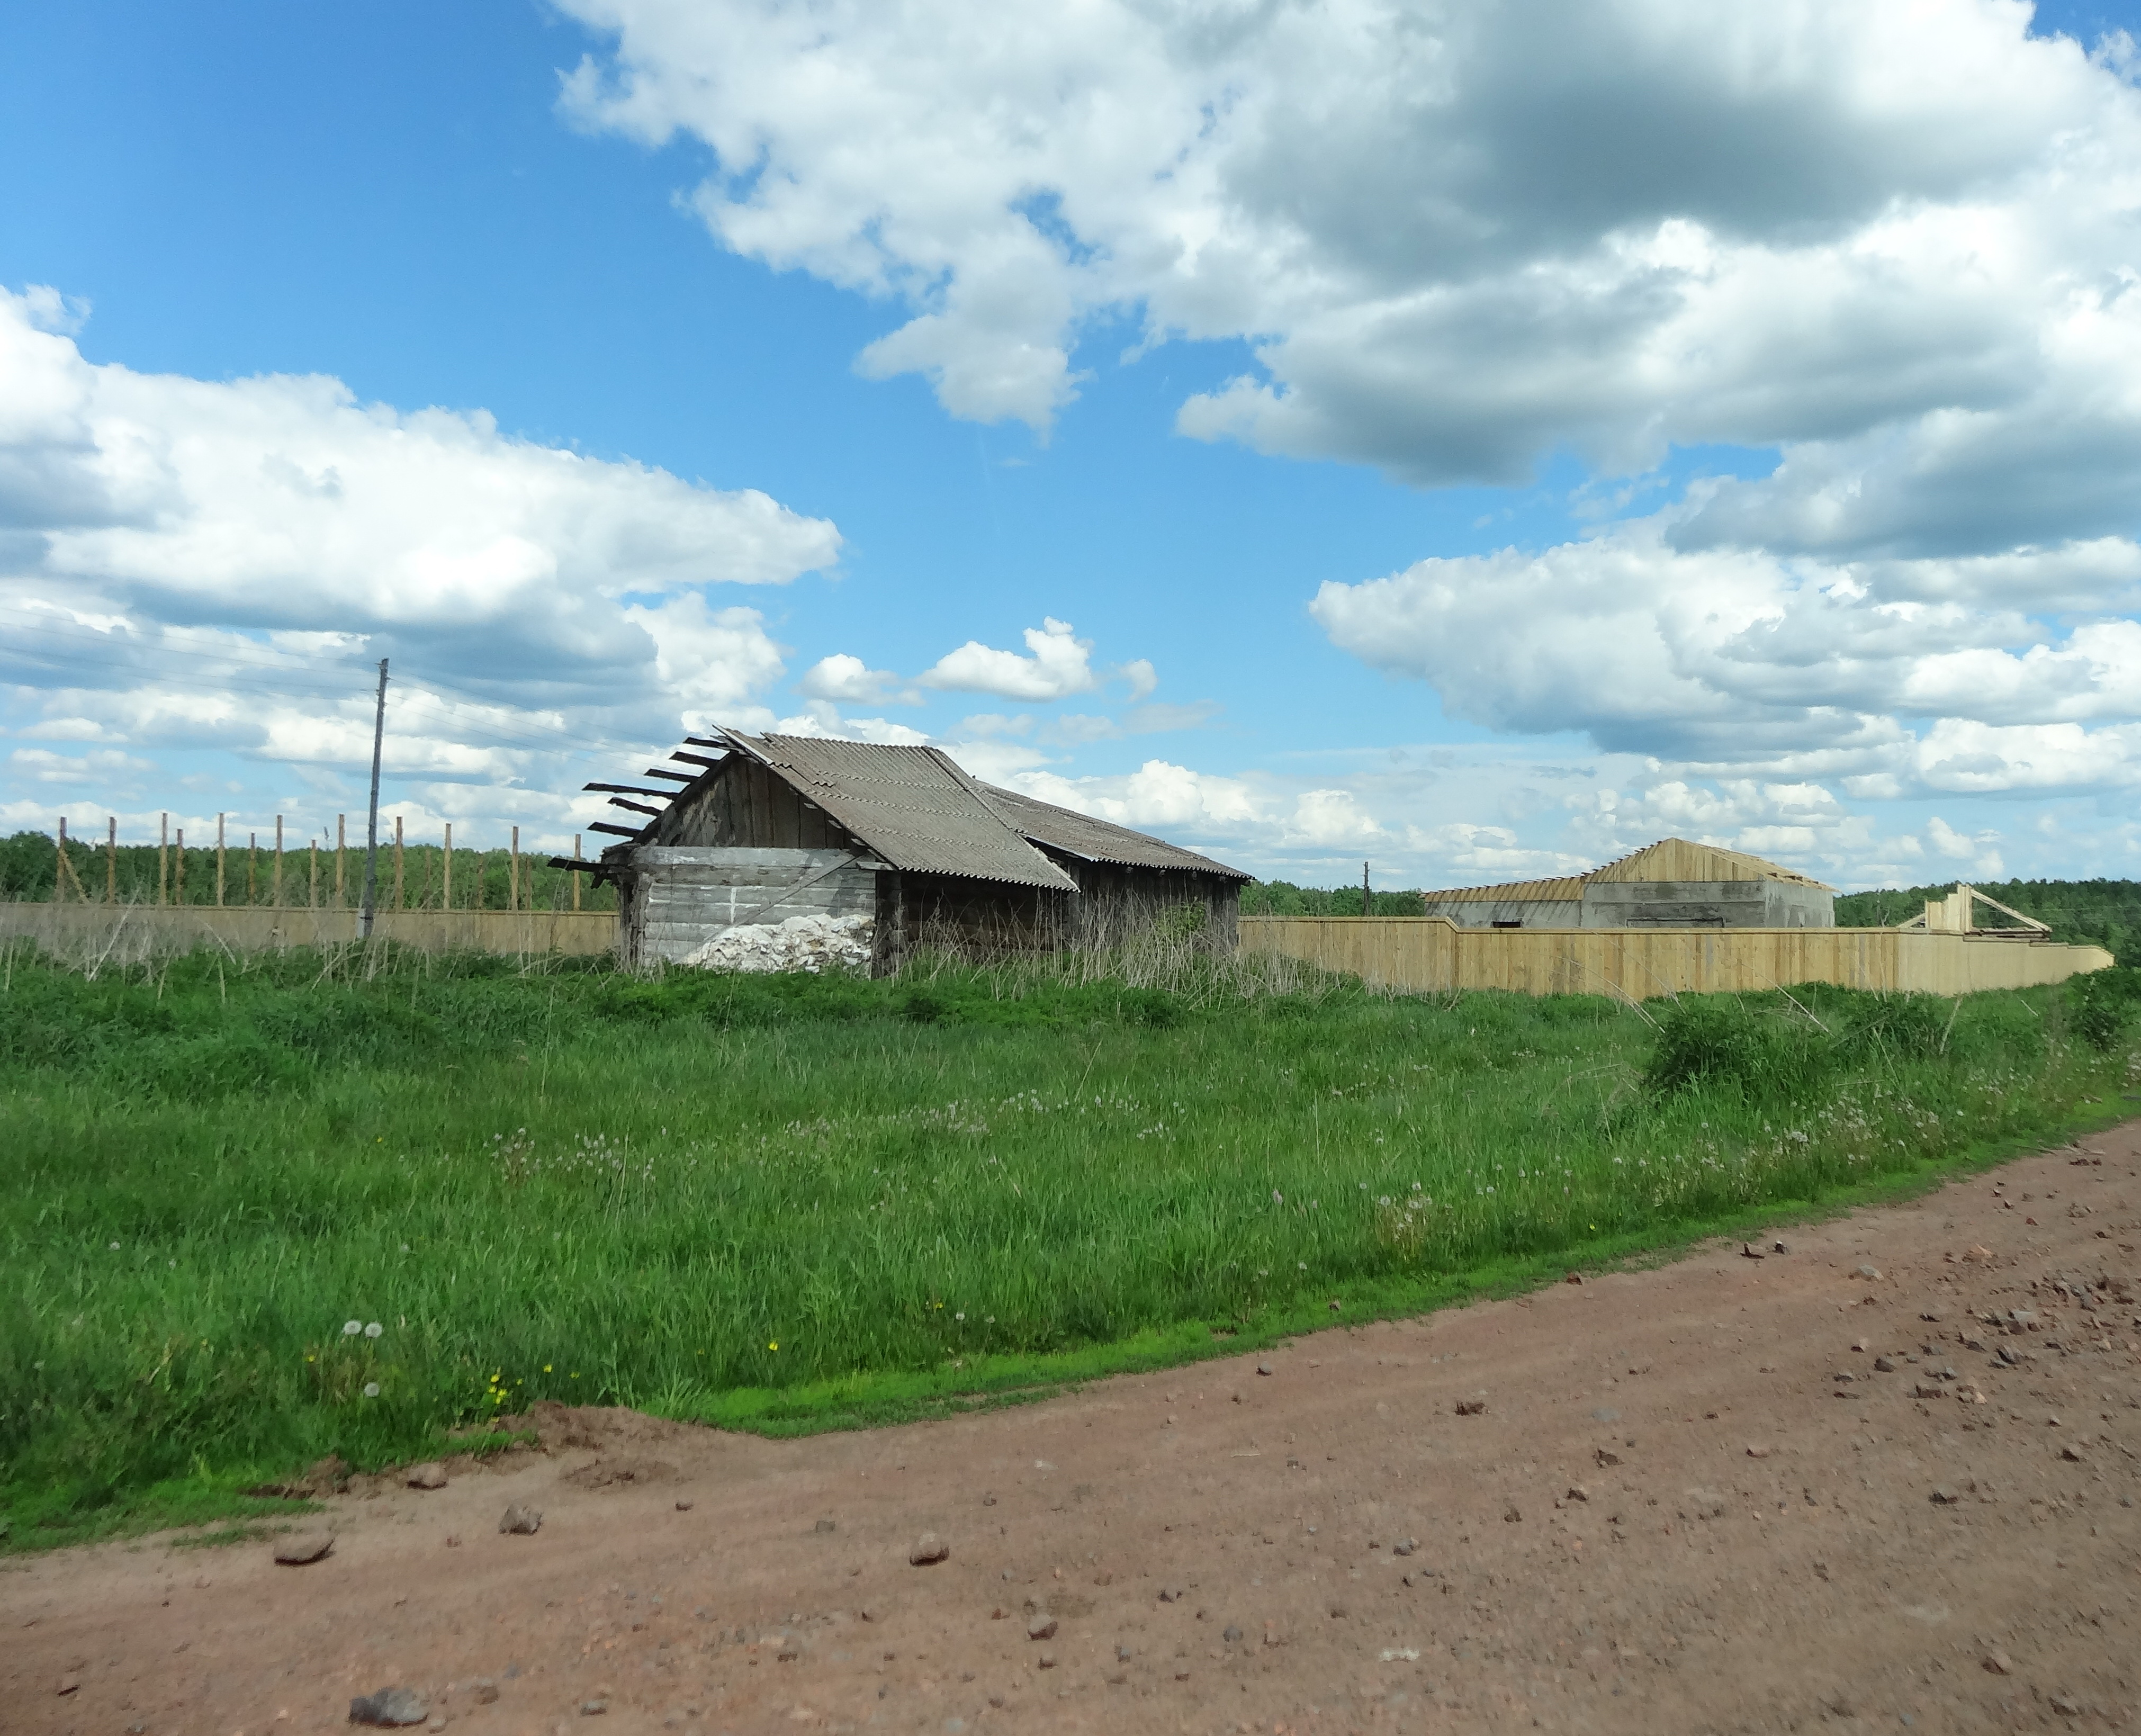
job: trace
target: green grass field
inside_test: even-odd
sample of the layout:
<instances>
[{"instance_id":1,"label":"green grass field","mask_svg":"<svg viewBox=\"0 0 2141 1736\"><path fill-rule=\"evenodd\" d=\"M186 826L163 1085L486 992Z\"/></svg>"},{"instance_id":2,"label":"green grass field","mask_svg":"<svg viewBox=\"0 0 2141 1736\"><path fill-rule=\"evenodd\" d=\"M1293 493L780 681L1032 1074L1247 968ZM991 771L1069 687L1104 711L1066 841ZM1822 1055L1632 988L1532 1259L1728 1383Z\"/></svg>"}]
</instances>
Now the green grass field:
<instances>
[{"instance_id":1,"label":"green grass field","mask_svg":"<svg viewBox=\"0 0 2141 1736\"><path fill-rule=\"evenodd\" d=\"M1633 1009L1593 998L1380 997L1345 981L1273 977L1243 965L1179 967L1163 987L1065 965L918 968L903 981L621 975L606 967L373 954L191 957L90 976L16 950L0 995L0 1491L12 1549L241 1507L236 1492L332 1451L369 1466L436 1448L441 1433L546 1399L612 1403L777 1432L920 1414L978 1394L998 1403L1111 1369L1181 1360L1327 1322L1417 1309L1811 1202L1860 1197L2117 1116L2137 1085L2130 981L1947 1002L1826 991Z\"/></svg>"}]
</instances>

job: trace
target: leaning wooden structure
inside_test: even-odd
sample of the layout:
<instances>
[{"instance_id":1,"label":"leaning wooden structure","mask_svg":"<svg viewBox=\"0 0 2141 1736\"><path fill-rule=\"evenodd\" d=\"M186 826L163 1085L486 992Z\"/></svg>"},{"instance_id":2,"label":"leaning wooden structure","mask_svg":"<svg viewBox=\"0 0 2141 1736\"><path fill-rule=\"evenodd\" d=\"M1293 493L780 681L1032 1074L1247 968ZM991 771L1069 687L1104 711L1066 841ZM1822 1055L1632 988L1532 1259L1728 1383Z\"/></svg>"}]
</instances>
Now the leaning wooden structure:
<instances>
[{"instance_id":1,"label":"leaning wooden structure","mask_svg":"<svg viewBox=\"0 0 2141 1736\"><path fill-rule=\"evenodd\" d=\"M618 953L628 965L697 961L724 935L775 928L796 917L829 917L867 937L873 974L890 973L916 946L941 943L991 954L1100 944L1158 918L1179 921L1231 951L1245 873L1144 834L978 782L938 748L726 731L688 740L667 765L646 769L657 784L589 784L621 809L647 816L638 826L603 823L594 829L620 838L592 863L554 858L557 865L592 873L619 888Z\"/></svg>"}]
</instances>

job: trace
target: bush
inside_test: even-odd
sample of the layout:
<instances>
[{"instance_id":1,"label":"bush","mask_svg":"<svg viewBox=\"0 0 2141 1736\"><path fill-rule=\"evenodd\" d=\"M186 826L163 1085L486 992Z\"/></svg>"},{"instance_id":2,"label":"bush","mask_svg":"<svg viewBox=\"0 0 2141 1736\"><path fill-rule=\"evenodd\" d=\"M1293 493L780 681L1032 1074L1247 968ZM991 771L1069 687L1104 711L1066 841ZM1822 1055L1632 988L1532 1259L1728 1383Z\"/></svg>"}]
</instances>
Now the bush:
<instances>
[{"instance_id":1,"label":"bush","mask_svg":"<svg viewBox=\"0 0 2141 1736\"><path fill-rule=\"evenodd\" d=\"M1735 1001L1701 1000L1685 996L1676 1001L1663 1020L1643 1081L1652 1095L1664 1096L1690 1089L1725 1089L1751 1103L1799 1098L1817 1086L1830 1070L1830 1045L1814 1026L1804 1020L1752 1011Z\"/></svg>"},{"instance_id":2,"label":"bush","mask_svg":"<svg viewBox=\"0 0 2141 1736\"><path fill-rule=\"evenodd\" d=\"M2141 1001L2141 968L2124 967L2100 971L2072 980L2069 986L2070 1020L2075 1034L2099 1053L2109 1053L2115 1048L2138 1001Z\"/></svg>"}]
</instances>

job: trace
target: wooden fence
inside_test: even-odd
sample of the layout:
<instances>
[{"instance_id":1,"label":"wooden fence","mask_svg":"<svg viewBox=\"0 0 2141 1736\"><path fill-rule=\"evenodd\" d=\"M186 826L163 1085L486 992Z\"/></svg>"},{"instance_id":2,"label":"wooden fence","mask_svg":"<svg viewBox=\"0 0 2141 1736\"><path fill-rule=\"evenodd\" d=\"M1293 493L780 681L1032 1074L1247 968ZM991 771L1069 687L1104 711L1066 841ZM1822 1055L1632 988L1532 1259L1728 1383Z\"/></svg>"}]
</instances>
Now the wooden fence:
<instances>
[{"instance_id":1,"label":"wooden fence","mask_svg":"<svg viewBox=\"0 0 2141 1736\"><path fill-rule=\"evenodd\" d=\"M230 828L225 813L216 815L213 843L187 843L184 827L174 829L165 812L154 842L121 843L116 817L106 816L101 837L71 834L67 816L59 817L48 895L55 902L117 906L132 903L221 909L256 907L324 912L350 910L362 903L367 849L362 834L352 843L347 814L337 814L332 844L316 836L286 846L284 815L273 815L272 834ZM381 815L392 831L380 838L377 867L377 910L483 911L503 868L503 905L509 912L539 909L537 875L552 859L547 853L523 854L517 824L504 848L455 848L452 822L445 822L439 843L406 839L401 815ZM573 872L559 899L577 912L583 907L583 876ZM582 858L582 836L575 834L571 859ZM422 871L421 885L408 871L411 856ZM154 872L153 900L142 871L151 865Z\"/></svg>"},{"instance_id":2,"label":"wooden fence","mask_svg":"<svg viewBox=\"0 0 2141 1736\"><path fill-rule=\"evenodd\" d=\"M69 956L109 954L120 959L221 944L234 952L351 944L360 939L361 912L348 909L228 906L99 905L91 903L0 902L0 938L22 938ZM604 954L615 951L618 922L616 912L532 910L381 911L375 912L373 938L434 950L473 950L512 955Z\"/></svg>"},{"instance_id":3,"label":"wooden fence","mask_svg":"<svg viewBox=\"0 0 2141 1736\"><path fill-rule=\"evenodd\" d=\"M1773 929L1469 929L1440 917L1243 917L1238 926L1243 952L1281 954L1385 986L1420 991L1495 988L1538 996L1587 992L1638 1001L1676 992L1754 991L1817 981L1868 990L1927 991L1944 995L2045 984L2112 966L2114 957L2101 947L1884 928Z\"/></svg>"}]
</instances>

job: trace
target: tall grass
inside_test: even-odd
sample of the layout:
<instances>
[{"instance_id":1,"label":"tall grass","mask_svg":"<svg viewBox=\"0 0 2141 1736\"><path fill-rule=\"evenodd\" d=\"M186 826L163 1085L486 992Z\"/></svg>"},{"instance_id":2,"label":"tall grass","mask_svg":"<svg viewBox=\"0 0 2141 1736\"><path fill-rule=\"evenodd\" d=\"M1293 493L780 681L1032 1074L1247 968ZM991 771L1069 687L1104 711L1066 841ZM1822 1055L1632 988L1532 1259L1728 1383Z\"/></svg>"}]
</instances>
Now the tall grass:
<instances>
[{"instance_id":1,"label":"tall grass","mask_svg":"<svg viewBox=\"0 0 2141 1736\"><path fill-rule=\"evenodd\" d=\"M551 1398L727 1415L748 1389L807 1413L828 1382L1000 1380L1041 1358L1184 1329L1272 1331L1326 1307L1400 1306L1463 1271L1653 1239L1764 1201L1799 1200L2067 1125L2079 1102L2137 1089L2123 1012L2105 1048L2072 1035L2073 996L2052 990L1925 1005L1835 990L1678 1004L1662 1022L1604 999L1381 996L1283 961L1228 961L1164 933L1110 954L979 966L926 957L896 980L620 974L594 961L543 966L375 949L155 960L91 976L17 950L0 991L0 1495L17 1517L11 1547L122 1511L191 1476L243 1483L335 1451L364 1463L422 1449L440 1430Z\"/></svg>"}]
</instances>

